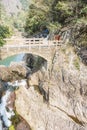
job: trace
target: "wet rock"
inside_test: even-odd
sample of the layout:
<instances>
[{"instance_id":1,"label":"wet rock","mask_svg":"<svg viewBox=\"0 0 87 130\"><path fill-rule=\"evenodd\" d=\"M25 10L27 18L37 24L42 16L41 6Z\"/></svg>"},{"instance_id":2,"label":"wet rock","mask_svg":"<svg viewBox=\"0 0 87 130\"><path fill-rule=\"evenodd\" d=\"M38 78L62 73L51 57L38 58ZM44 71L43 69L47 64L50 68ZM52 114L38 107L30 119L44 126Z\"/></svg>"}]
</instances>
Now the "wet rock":
<instances>
[{"instance_id":1,"label":"wet rock","mask_svg":"<svg viewBox=\"0 0 87 130\"><path fill-rule=\"evenodd\" d=\"M0 80L0 91L3 91L5 89L6 85L6 83L4 83L4 82Z\"/></svg>"},{"instance_id":2,"label":"wet rock","mask_svg":"<svg viewBox=\"0 0 87 130\"><path fill-rule=\"evenodd\" d=\"M11 92L7 101L7 108L9 108L13 110L15 110L15 102L16 96L14 91L12 92Z\"/></svg>"},{"instance_id":3,"label":"wet rock","mask_svg":"<svg viewBox=\"0 0 87 130\"><path fill-rule=\"evenodd\" d=\"M4 93L4 92L7 88L7 83L0 80L0 100L1 98Z\"/></svg>"}]
</instances>

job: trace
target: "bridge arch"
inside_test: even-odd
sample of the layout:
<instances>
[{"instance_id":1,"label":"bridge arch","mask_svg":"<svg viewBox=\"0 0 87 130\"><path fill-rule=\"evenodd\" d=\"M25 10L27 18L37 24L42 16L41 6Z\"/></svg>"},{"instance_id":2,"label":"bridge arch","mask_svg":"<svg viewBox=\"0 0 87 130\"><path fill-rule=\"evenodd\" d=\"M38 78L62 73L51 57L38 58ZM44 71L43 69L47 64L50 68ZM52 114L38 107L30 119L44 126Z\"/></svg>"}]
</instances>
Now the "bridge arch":
<instances>
[{"instance_id":1,"label":"bridge arch","mask_svg":"<svg viewBox=\"0 0 87 130\"><path fill-rule=\"evenodd\" d=\"M40 56L29 53L22 53L24 54L20 53L20 54L13 55L4 59L2 60L4 61L0 61L0 64L4 65L3 64L4 62L6 66L8 66L12 63L16 63L14 62L19 63L22 61L26 64L26 66L30 68L32 71L33 72L35 72L39 70L43 67L44 67L46 71L47 69L47 64L48 64L47 60L42 57L40 57Z\"/></svg>"},{"instance_id":2,"label":"bridge arch","mask_svg":"<svg viewBox=\"0 0 87 130\"><path fill-rule=\"evenodd\" d=\"M47 68L51 69L50 68L52 63L52 59L53 59L56 48L61 45L61 43L60 45L61 41L54 41L56 40L51 41L44 39L32 38L34 39L29 38L31 39L27 39L23 38L25 39L6 39L7 43L6 41L7 44L0 48L0 57L1 59L5 59L5 58L10 56L15 55L22 53L26 53L36 55L41 57L45 59L46 61L47 59ZM12 44L13 43L15 44Z\"/></svg>"},{"instance_id":3,"label":"bridge arch","mask_svg":"<svg viewBox=\"0 0 87 130\"><path fill-rule=\"evenodd\" d=\"M13 52L5 54L4 53L2 57L1 55L1 60L5 59L12 56L22 54L30 54L35 55L41 57L47 61L49 61L48 57L44 54L42 52L42 54L38 52L25 51L19 51L17 52Z\"/></svg>"},{"instance_id":4,"label":"bridge arch","mask_svg":"<svg viewBox=\"0 0 87 130\"><path fill-rule=\"evenodd\" d=\"M44 64L45 62L44 66L45 64L45 69L48 69L49 63L49 61L47 57L45 57L47 56L37 52L23 51L19 51L21 52L17 52L7 53L7 56L6 54L2 56L2 60L3 60L10 57L22 54L26 55L27 54L34 55L32 56L37 56L39 59L39 57L43 59L44 59ZM14 63L14 60L13 61Z\"/></svg>"}]
</instances>

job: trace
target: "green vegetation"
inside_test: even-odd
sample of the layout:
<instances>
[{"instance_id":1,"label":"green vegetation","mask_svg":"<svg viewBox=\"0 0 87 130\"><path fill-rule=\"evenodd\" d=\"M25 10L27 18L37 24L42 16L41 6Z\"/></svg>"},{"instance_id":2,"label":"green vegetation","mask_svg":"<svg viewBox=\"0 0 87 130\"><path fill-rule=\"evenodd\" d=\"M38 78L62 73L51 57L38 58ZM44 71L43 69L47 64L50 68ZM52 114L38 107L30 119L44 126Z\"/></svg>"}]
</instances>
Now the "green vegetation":
<instances>
[{"instance_id":1,"label":"green vegetation","mask_svg":"<svg viewBox=\"0 0 87 130\"><path fill-rule=\"evenodd\" d=\"M43 26L47 25L48 21L46 13L44 11L32 4L29 9L29 13L26 21L25 32L26 30L27 34L31 35L35 33L34 32L36 33L40 31L41 27L42 26Z\"/></svg>"},{"instance_id":2,"label":"green vegetation","mask_svg":"<svg viewBox=\"0 0 87 130\"><path fill-rule=\"evenodd\" d=\"M9 25L7 21L8 21L8 17L6 17L6 12L5 12L3 7L0 2L0 24L1 22L0 27L0 46L3 46L5 43L4 39L11 36L12 34L12 29Z\"/></svg>"},{"instance_id":3,"label":"green vegetation","mask_svg":"<svg viewBox=\"0 0 87 130\"><path fill-rule=\"evenodd\" d=\"M16 114L11 118L12 124L15 128L20 121L20 117L19 114L15 111L14 113Z\"/></svg>"},{"instance_id":4,"label":"green vegetation","mask_svg":"<svg viewBox=\"0 0 87 130\"><path fill-rule=\"evenodd\" d=\"M12 124L9 128L9 130L15 130L14 126Z\"/></svg>"},{"instance_id":5,"label":"green vegetation","mask_svg":"<svg viewBox=\"0 0 87 130\"><path fill-rule=\"evenodd\" d=\"M41 32L41 28L44 24L50 31L50 32L54 32L60 29L65 26L74 25L74 26L80 22L80 24L85 23L83 24L87 24L87 8L86 4L87 4L86 0L75 0L77 1L71 0L72 1L68 0L39 0L39 3L38 0L33 0L32 4L29 6L29 10L28 15L26 20L25 31L26 32L28 36L30 36L36 33Z\"/></svg>"},{"instance_id":6,"label":"green vegetation","mask_svg":"<svg viewBox=\"0 0 87 130\"><path fill-rule=\"evenodd\" d=\"M52 9L51 11L52 0L48 0L44 1L45 0L40 0L39 2L36 0L34 0L33 5L32 3L29 7L29 12L26 20L25 31L26 32L28 36L30 36L34 34L42 31L43 29L43 27L45 27L52 31L56 30L58 27L61 27L61 24L57 23L59 22L57 21L54 22L52 19L52 11L51 13Z\"/></svg>"},{"instance_id":7,"label":"green vegetation","mask_svg":"<svg viewBox=\"0 0 87 130\"><path fill-rule=\"evenodd\" d=\"M61 49L64 54L66 53L66 49L64 48Z\"/></svg>"},{"instance_id":8,"label":"green vegetation","mask_svg":"<svg viewBox=\"0 0 87 130\"><path fill-rule=\"evenodd\" d=\"M6 26L0 25L0 37L3 38L9 37L11 33L8 27Z\"/></svg>"},{"instance_id":9,"label":"green vegetation","mask_svg":"<svg viewBox=\"0 0 87 130\"><path fill-rule=\"evenodd\" d=\"M59 20L60 23L61 21L63 25L64 23L67 18L72 16L73 14L73 10L71 9L70 2L66 1L59 1L55 6L54 8L55 12L58 12L58 16L56 13L54 16L54 20L60 19ZM59 14L60 12L60 16L59 18ZM56 16L55 17L55 15L56 15Z\"/></svg>"},{"instance_id":10,"label":"green vegetation","mask_svg":"<svg viewBox=\"0 0 87 130\"><path fill-rule=\"evenodd\" d=\"M30 12L27 20L25 29L27 33L31 35L35 32L40 31L40 26L46 23L46 20L45 13L41 12L42 11L37 11L37 12L33 10L30 11Z\"/></svg>"},{"instance_id":11,"label":"green vegetation","mask_svg":"<svg viewBox=\"0 0 87 130\"><path fill-rule=\"evenodd\" d=\"M26 19L25 21L26 18L26 15L29 7L28 2L29 4L29 0L20 0L20 1L22 5L22 8L18 11L20 12L16 12L16 10L14 13L12 12L13 13L9 12L11 13L7 12L6 11L4 6L0 4L0 8L1 14L0 12L1 17L0 15L1 20L1 24L5 26L8 26L13 32L15 29L15 27L18 31L22 31L23 33L24 29L23 30ZM14 4L13 7L14 9Z\"/></svg>"},{"instance_id":12,"label":"green vegetation","mask_svg":"<svg viewBox=\"0 0 87 130\"><path fill-rule=\"evenodd\" d=\"M77 70L81 70L80 69L79 59L75 59L73 62L74 65Z\"/></svg>"},{"instance_id":13,"label":"green vegetation","mask_svg":"<svg viewBox=\"0 0 87 130\"><path fill-rule=\"evenodd\" d=\"M24 32L24 30L25 20L24 20L26 17L26 11L22 11L16 15L12 16L12 26L18 30L19 31Z\"/></svg>"},{"instance_id":14,"label":"green vegetation","mask_svg":"<svg viewBox=\"0 0 87 130\"><path fill-rule=\"evenodd\" d=\"M66 0L31 0L31 2L28 1L30 0L20 0L22 7L21 11L16 14L13 14L7 15L3 6L0 6L1 10L2 10L1 17L2 22L4 26L7 26L14 30L15 27L18 31L19 31L23 32L23 35L25 31L25 33L27 37L35 36L41 32L42 32L44 27L48 29L51 33L52 34L53 34L60 31L62 29L60 28L67 27L67 28L70 27L75 28L76 26L80 26L80 28L85 27L87 24L87 0ZM87 46L87 41L86 43L87 37L87 32L85 28L85 32L81 34L78 32L81 32L81 30L76 30L75 36L73 36L74 42L79 35L80 39L77 46ZM1 38L0 41L0 42L2 46L3 42ZM29 8L28 6L29 4ZM78 33L78 36L77 35Z\"/></svg>"},{"instance_id":15,"label":"green vegetation","mask_svg":"<svg viewBox=\"0 0 87 130\"><path fill-rule=\"evenodd\" d=\"M11 31L10 31L9 27L1 25L0 26L0 46L1 46L5 44L4 38L6 38L10 36L11 35Z\"/></svg>"}]
</instances>

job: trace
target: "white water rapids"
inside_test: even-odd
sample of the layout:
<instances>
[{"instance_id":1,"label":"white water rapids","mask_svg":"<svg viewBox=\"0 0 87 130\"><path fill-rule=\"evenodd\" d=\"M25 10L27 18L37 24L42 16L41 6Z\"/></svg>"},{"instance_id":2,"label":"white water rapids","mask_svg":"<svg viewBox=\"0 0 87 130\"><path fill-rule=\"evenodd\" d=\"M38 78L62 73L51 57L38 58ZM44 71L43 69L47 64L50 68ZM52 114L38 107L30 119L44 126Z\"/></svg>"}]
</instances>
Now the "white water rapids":
<instances>
[{"instance_id":1,"label":"white water rapids","mask_svg":"<svg viewBox=\"0 0 87 130\"><path fill-rule=\"evenodd\" d=\"M7 90L6 94L2 97L0 107L0 113L2 117L3 121L4 122L6 127L8 127L12 124L11 123L10 119L13 114L14 116L14 112L10 109L9 108L9 113L6 109L7 101L9 96L11 92L8 90Z\"/></svg>"},{"instance_id":2,"label":"white water rapids","mask_svg":"<svg viewBox=\"0 0 87 130\"><path fill-rule=\"evenodd\" d=\"M10 119L11 119L11 118L14 114L13 110L12 110L10 107L8 112L6 108L7 104L9 104L9 102L7 102L10 95L12 91L9 89L13 89L11 88L15 89L21 86L26 86L27 85L26 80L22 80L20 81L16 81L13 83L8 82L8 85L9 87L4 96L2 96L0 106L0 118L1 116L2 120L0 120L0 130L4 130L3 129L2 125L3 127L2 122L3 122L6 127L10 127L12 123Z\"/></svg>"}]
</instances>

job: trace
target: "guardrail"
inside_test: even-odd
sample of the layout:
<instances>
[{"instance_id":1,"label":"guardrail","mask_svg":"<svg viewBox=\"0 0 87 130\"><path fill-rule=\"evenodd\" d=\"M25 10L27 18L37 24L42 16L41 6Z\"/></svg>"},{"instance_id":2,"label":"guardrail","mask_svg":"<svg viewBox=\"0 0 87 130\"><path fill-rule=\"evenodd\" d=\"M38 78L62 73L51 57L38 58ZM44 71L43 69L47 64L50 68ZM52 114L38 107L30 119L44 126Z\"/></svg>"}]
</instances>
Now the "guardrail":
<instances>
[{"instance_id":1,"label":"guardrail","mask_svg":"<svg viewBox=\"0 0 87 130\"><path fill-rule=\"evenodd\" d=\"M41 47L46 46L56 46L61 45L63 41L61 40L57 41L59 40L48 40L44 38L22 38L12 39L14 38L6 39L8 38L4 39L6 42L6 44L1 48L7 48L5 47L9 48L13 48L14 47L15 48L16 47L20 48L18 47L28 47L31 46L29 47L38 46L43 46Z\"/></svg>"}]
</instances>

